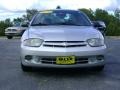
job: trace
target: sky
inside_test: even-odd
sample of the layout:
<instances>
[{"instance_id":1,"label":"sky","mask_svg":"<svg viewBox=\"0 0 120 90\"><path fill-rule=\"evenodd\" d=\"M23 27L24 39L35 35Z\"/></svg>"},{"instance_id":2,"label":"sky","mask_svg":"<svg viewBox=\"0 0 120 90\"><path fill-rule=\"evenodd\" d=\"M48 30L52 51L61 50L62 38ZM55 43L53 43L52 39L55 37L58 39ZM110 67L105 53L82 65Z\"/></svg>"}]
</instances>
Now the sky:
<instances>
[{"instance_id":1,"label":"sky","mask_svg":"<svg viewBox=\"0 0 120 90\"><path fill-rule=\"evenodd\" d=\"M104 9L110 12L114 11L116 8L120 8L120 0L0 0L0 20L5 20L3 19L9 18L14 19L12 18L20 17L24 14L25 14L26 9L34 9L32 8L40 10L49 9L54 9L59 5L62 7L60 8L67 9L76 9L76 10L80 8L88 8L86 9L91 8L93 10L95 10L97 8Z\"/></svg>"}]
</instances>

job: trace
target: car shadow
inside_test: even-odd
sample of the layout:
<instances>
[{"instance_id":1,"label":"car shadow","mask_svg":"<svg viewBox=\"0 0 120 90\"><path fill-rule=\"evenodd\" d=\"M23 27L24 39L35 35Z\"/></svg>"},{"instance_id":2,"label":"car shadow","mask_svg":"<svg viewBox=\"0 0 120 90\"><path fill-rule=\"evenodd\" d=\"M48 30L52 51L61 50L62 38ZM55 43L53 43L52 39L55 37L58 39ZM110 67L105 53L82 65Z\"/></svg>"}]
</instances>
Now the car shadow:
<instances>
[{"instance_id":1,"label":"car shadow","mask_svg":"<svg viewBox=\"0 0 120 90\"><path fill-rule=\"evenodd\" d=\"M36 77L44 76L45 77L57 77L55 76L60 77L68 77L66 78L71 77L82 77L95 76L99 76L97 75L101 76L102 74L102 77L104 73L104 69L103 71L96 71L95 69L91 68L79 68L65 69L60 69L56 68L58 69L53 68L55 69L51 68L44 68L40 69L40 68L35 69L37 68L34 69L29 72L23 72L26 73L28 75L32 75Z\"/></svg>"}]
</instances>

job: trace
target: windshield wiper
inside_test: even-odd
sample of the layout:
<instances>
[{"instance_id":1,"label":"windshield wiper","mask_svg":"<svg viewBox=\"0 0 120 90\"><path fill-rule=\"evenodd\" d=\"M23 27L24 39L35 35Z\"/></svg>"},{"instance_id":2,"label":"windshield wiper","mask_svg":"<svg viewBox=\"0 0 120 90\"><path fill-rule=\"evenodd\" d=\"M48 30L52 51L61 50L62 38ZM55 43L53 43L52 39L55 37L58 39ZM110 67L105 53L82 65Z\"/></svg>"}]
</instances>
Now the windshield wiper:
<instances>
[{"instance_id":1,"label":"windshield wiper","mask_svg":"<svg viewBox=\"0 0 120 90\"><path fill-rule=\"evenodd\" d=\"M61 22L63 23L57 23L54 25L68 25L77 26L81 26L79 24L69 23Z\"/></svg>"},{"instance_id":2,"label":"windshield wiper","mask_svg":"<svg viewBox=\"0 0 120 90\"><path fill-rule=\"evenodd\" d=\"M90 25L81 25L72 23L68 23L63 22L61 23L48 24L42 23L35 24L31 24L31 26L42 26L55 25L63 25L76 26L92 26Z\"/></svg>"},{"instance_id":3,"label":"windshield wiper","mask_svg":"<svg viewBox=\"0 0 120 90\"><path fill-rule=\"evenodd\" d=\"M31 26L47 26L48 24L43 23L40 23L36 24L31 24Z\"/></svg>"}]
</instances>

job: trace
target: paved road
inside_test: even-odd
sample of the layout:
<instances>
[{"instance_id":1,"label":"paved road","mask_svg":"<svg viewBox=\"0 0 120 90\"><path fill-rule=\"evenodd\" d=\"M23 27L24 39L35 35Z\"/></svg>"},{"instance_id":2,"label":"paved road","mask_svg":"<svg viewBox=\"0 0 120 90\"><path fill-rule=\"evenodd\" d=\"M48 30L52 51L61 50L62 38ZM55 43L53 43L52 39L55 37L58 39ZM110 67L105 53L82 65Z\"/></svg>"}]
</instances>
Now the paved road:
<instances>
[{"instance_id":1,"label":"paved road","mask_svg":"<svg viewBox=\"0 0 120 90\"><path fill-rule=\"evenodd\" d=\"M31 72L22 72L21 68L20 67L20 58L19 60L20 54L20 40L18 39L6 40L8 39L1 38L0 41L0 90L120 90L120 39L107 39L108 51L108 52L106 55L106 60L107 64L103 72L96 72L88 70L50 70L39 70Z\"/></svg>"}]
</instances>

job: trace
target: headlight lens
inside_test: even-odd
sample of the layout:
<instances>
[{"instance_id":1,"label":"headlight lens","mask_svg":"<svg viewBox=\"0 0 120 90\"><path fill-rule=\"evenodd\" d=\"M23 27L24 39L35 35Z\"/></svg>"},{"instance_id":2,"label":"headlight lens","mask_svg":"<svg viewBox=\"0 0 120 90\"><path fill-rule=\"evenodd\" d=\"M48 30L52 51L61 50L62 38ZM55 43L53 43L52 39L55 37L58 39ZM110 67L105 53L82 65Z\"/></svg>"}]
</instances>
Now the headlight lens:
<instances>
[{"instance_id":1,"label":"headlight lens","mask_svg":"<svg viewBox=\"0 0 120 90\"><path fill-rule=\"evenodd\" d=\"M25 46L34 47L40 47L43 41L44 40L40 39L32 38L33 39L28 39L24 41L23 42L24 47Z\"/></svg>"},{"instance_id":2,"label":"headlight lens","mask_svg":"<svg viewBox=\"0 0 120 90\"><path fill-rule=\"evenodd\" d=\"M104 44L104 40L99 38L91 38L93 39L88 39L87 41L90 46L93 47L97 47L105 45Z\"/></svg>"},{"instance_id":3,"label":"headlight lens","mask_svg":"<svg viewBox=\"0 0 120 90\"><path fill-rule=\"evenodd\" d=\"M5 29L5 32L9 31L7 30L9 29Z\"/></svg>"}]
</instances>

